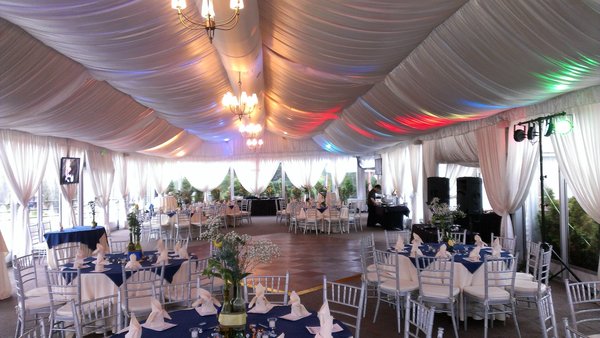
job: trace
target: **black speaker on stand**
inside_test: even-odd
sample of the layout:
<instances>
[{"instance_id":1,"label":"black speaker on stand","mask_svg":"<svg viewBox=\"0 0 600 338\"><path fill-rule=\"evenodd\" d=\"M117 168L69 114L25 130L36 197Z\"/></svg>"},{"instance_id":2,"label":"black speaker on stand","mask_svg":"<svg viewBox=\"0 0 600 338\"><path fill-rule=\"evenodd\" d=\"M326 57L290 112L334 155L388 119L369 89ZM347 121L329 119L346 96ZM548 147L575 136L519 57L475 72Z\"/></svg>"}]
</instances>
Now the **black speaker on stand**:
<instances>
[{"instance_id":1,"label":"black speaker on stand","mask_svg":"<svg viewBox=\"0 0 600 338\"><path fill-rule=\"evenodd\" d=\"M449 198L450 194L449 190L449 179L444 177L427 177L427 204L431 203L432 199L436 197L439 198L439 202L449 204Z\"/></svg>"},{"instance_id":2,"label":"black speaker on stand","mask_svg":"<svg viewBox=\"0 0 600 338\"><path fill-rule=\"evenodd\" d=\"M457 180L457 204L463 212L464 212L468 215L479 215L483 212L482 205L482 180L478 177L459 177Z\"/></svg>"}]
</instances>

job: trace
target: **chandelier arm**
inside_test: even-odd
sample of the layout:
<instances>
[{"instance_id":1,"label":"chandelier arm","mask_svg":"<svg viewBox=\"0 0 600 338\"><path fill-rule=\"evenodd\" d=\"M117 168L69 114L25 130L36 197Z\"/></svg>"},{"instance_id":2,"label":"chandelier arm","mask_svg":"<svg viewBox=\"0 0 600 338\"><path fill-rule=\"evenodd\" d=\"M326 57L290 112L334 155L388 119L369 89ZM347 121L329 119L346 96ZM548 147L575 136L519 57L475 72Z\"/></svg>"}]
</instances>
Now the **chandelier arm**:
<instances>
[{"instance_id":1,"label":"chandelier arm","mask_svg":"<svg viewBox=\"0 0 600 338\"><path fill-rule=\"evenodd\" d=\"M240 13L239 14L239 9L236 9L232 16L225 20L221 22L219 22L215 21L216 26L226 26L232 24L233 24L233 27L232 28L236 26L239 21L239 17Z\"/></svg>"},{"instance_id":2,"label":"chandelier arm","mask_svg":"<svg viewBox=\"0 0 600 338\"><path fill-rule=\"evenodd\" d=\"M184 14L181 10L178 10L178 16L179 20L186 28L194 30L205 29L206 25L205 21L199 22L192 19L188 16ZM198 27L195 26L200 26Z\"/></svg>"}]
</instances>

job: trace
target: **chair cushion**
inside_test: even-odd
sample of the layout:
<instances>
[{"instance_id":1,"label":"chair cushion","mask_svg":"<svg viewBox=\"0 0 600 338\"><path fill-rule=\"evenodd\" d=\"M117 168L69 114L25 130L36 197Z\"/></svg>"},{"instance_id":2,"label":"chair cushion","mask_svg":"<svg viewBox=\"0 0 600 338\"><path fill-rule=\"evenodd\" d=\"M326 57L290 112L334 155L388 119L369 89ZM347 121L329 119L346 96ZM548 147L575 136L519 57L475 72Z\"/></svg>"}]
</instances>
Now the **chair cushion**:
<instances>
[{"instance_id":1,"label":"chair cushion","mask_svg":"<svg viewBox=\"0 0 600 338\"><path fill-rule=\"evenodd\" d=\"M423 285L420 290L421 294L425 297L432 298L449 299L449 287L441 285ZM456 296L460 293L460 289L457 287L453 287L452 292L452 296Z\"/></svg>"},{"instance_id":2,"label":"chair cushion","mask_svg":"<svg viewBox=\"0 0 600 338\"><path fill-rule=\"evenodd\" d=\"M367 271L371 272L375 272L376 270L376 264L371 264L367 266Z\"/></svg>"},{"instance_id":3,"label":"chair cushion","mask_svg":"<svg viewBox=\"0 0 600 338\"><path fill-rule=\"evenodd\" d=\"M515 276L516 279L520 279L533 281L534 280L534 276L532 274L521 272L517 272Z\"/></svg>"},{"instance_id":4,"label":"chair cushion","mask_svg":"<svg viewBox=\"0 0 600 338\"><path fill-rule=\"evenodd\" d=\"M26 291L25 294L26 297L32 297L47 296L49 291L47 287L38 287Z\"/></svg>"},{"instance_id":5,"label":"chair cushion","mask_svg":"<svg viewBox=\"0 0 600 338\"><path fill-rule=\"evenodd\" d=\"M537 293L538 286L538 282L519 279L521 280L515 280L514 290L517 297L534 297ZM541 293L545 293L547 288L545 284L541 284L540 289Z\"/></svg>"},{"instance_id":6,"label":"chair cushion","mask_svg":"<svg viewBox=\"0 0 600 338\"><path fill-rule=\"evenodd\" d=\"M73 314L72 307L71 303L67 303L59 308L55 311L57 317L62 319L67 318L73 318Z\"/></svg>"},{"instance_id":7,"label":"chair cushion","mask_svg":"<svg viewBox=\"0 0 600 338\"><path fill-rule=\"evenodd\" d=\"M501 301L505 300L509 302L510 296L509 292L502 288L498 287L489 287L489 296L491 300L497 301ZM485 297L485 287L482 285L477 285L475 286L468 286L463 289L463 293L476 298L483 300Z\"/></svg>"},{"instance_id":8,"label":"chair cushion","mask_svg":"<svg viewBox=\"0 0 600 338\"><path fill-rule=\"evenodd\" d=\"M51 305L48 295L44 296L36 297L29 298L25 300L25 306L26 310L37 310L45 308L49 308Z\"/></svg>"},{"instance_id":9,"label":"chair cushion","mask_svg":"<svg viewBox=\"0 0 600 338\"><path fill-rule=\"evenodd\" d=\"M395 292L397 291L402 293L407 292L413 291L419 288L419 283L411 280L400 280L399 285L400 289L396 289L396 279L388 279L379 284L379 288L384 291L391 292Z\"/></svg>"}]
</instances>

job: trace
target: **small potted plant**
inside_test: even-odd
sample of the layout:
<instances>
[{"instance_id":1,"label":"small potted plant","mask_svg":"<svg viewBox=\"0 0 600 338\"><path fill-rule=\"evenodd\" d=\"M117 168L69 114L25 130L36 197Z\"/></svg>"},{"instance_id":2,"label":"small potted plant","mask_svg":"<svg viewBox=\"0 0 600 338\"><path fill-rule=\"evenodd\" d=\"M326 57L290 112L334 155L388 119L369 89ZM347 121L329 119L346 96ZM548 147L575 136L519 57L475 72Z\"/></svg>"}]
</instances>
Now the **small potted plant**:
<instances>
[{"instance_id":1,"label":"small potted plant","mask_svg":"<svg viewBox=\"0 0 600 338\"><path fill-rule=\"evenodd\" d=\"M95 207L96 209L96 204L95 200L87 202L89 207L90 207L92 218L91 226L94 228L97 226L97 223L95 219L96 212Z\"/></svg>"}]
</instances>

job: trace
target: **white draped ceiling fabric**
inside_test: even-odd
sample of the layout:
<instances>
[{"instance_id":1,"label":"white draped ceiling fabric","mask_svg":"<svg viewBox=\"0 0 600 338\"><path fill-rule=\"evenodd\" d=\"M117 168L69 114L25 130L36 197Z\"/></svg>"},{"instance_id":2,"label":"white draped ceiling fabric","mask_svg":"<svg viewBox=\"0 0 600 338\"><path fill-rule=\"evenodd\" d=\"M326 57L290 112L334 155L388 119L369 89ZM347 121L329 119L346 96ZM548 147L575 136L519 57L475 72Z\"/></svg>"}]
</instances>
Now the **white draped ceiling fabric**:
<instances>
[{"instance_id":1,"label":"white draped ceiling fabric","mask_svg":"<svg viewBox=\"0 0 600 338\"><path fill-rule=\"evenodd\" d=\"M16 218L8 229L7 239L8 245L14 255L22 256L29 253L31 242L27 233L29 222L29 202L36 193L45 173L49 150L48 138L22 133L17 133L0 130L0 159L7 182L13 194L19 205ZM17 243L25 245L14 245Z\"/></svg>"},{"instance_id":2,"label":"white draped ceiling fabric","mask_svg":"<svg viewBox=\"0 0 600 338\"><path fill-rule=\"evenodd\" d=\"M500 230L501 236L514 238L514 231L510 215L520 207L526 198L538 163L537 158L539 151L537 147L528 142L517 143L511 139L507 140L507 133L504 125L483 128L475 132L477 140L480 166L487 195L494 212L502 217Z\"/></svg>"},{"instance_id":3,"label":"white draped ceiling fabric","mask_svg":"<svg viewBox=\"0 0 600 338\"><path fill-rule=\"evenodd\" d=\"M169 1L117 1L89 0L84 7L79 0L4 0L0 2L1 55L0 98L0 127L79 140L119 152L136 152L164 157L254 157L243 147L232 147L227 144L242 144L237 121L219 102L225 91L237 91L236 76L241 71L244 91L259 93L261 103L251 119L265 123L265 136L274 139L263 146L262 153L271 155L335 152L354 155L370 153L457 123L481 119L512 108L533 104L570 92L600 84L598 53L600 11L594 1L383 0L379 1L247 0L241 13L239 27L228 32L218 31L212 45L203 30L189 30L179 23ZM224 0L217 5L217 17L224 18L231 13ZM186 13L200 21L198 7L190 4Z\"/></svg>"}]
</instances>

